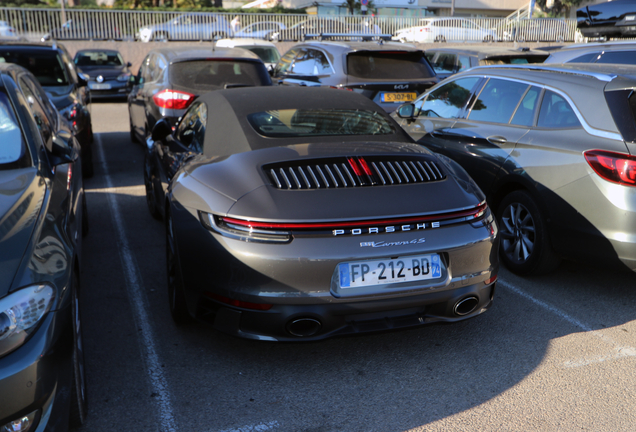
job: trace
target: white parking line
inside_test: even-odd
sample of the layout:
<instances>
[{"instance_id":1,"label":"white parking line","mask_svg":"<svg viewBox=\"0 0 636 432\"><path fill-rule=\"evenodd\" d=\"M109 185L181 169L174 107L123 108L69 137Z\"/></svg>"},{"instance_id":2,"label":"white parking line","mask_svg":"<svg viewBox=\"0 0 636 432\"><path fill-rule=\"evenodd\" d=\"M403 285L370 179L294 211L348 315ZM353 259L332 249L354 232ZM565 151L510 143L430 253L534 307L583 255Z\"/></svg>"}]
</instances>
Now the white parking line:
<instances>
[{"instance_id":1,"label":"white parking line","mask_svg":"<svg viewBox=\"0 0 636 432\"><path fill-rule=\"evenodd\" d=\"M592 328L561 310L553 306L538 299L516 287L511 284L500 279L497 284L521 296L539 306L559 316L573 325L593 335L609 345L613 348L613 353L605 355L592 356L580 359L567 361L564 364L565 367L579 367L610 360L614 360L626 357L636 357L636 348L628 346L623 346L601 332Z\"/></svg>"},{"instance_id":2,"label":"white parking line","mask_svg":"<svg viewBox=\"0 0 636 432\"><path fill-rule=\"evenodd\" d=\"M117 233L117 241L119 245L119 253L126 281L129 300L133 309L133 316L141 337L142 358L145 364L150 381L154 398L158 405L157 409L160 417L161 427L161 432L176 432L177 430L171 403L171 398L166 380L161 367L162 363L159 358L156 348L154 333L147 313L148 309L148 301L142 288L142 284L135 258L131 251L117 199L117 195L112 192L114 190L111 178L109 174L100 134L95 134L95 142L104 171L104 177L107 189L112 191L107 194L110 209Z\"/></svg>"},{"instance_id":3,"label":"white parking line","mask_svg":"<svg viewBox=\"0 0 636 432\"><path fill-rule=\"evenodd\" d=\"M277 421L273 421L268 423L263 423L256 425L251 425L245 426L238 428L225 430L219 432L264 432L275 429L279 427L279 423Z\"/></svg>"}]
</instances>

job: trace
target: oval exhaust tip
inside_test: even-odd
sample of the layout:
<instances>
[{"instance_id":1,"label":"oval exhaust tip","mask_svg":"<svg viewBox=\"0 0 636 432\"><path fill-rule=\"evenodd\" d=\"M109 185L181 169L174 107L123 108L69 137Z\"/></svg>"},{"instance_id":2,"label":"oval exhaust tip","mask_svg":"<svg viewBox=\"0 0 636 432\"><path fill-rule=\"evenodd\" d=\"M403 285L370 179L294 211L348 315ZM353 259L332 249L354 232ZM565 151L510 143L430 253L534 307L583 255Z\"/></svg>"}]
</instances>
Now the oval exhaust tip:
<instances>
[{"instance_id":1,"label":"oval exhaust tip","mask_svg":"<svg viewBox=\"0 0 636 432\"><path fill-rule=\"evenodd\" d=\"M317 320L312 318L299 318L290 321L287 325L287 331L291 334L295 336L302 337L307 337L311 336L315 334L319 331L321 327L321 323Z\"/></svg>"},{"instance_id":2,"label":"oval exhaust tip","mask_svg":"<svg viewBox=\"0 0 636 432\"><path fill-rule=\"evenodd\" d=\"M458 301L455 305L453 311L457 316L463 316L473 312L479 303L479 299L475 296L471 296Z\"/></svg>"}]
</instances>

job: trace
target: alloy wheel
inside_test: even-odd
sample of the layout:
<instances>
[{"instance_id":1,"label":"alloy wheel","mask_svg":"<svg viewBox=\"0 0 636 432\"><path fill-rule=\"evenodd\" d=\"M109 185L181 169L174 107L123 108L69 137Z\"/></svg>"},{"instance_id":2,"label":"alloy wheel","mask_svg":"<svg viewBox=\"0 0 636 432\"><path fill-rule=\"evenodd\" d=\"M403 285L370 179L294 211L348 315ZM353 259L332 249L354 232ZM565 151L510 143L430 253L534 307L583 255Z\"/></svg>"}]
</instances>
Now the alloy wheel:
<instances>
[{"instance_id":1,"label":"alloy wheel","mask_svg":"<svg viewBox=\"0 0 636 432\"><path fill-rule=\"evenodd\" d=\"M511 204L506 207L501 218L502 224L501 228L502 248L507 257L513 262L522 263L528 261L534 250L536 229L534 220L531 214L525 206L517 202Z\"/></svg>"}]
</instances>

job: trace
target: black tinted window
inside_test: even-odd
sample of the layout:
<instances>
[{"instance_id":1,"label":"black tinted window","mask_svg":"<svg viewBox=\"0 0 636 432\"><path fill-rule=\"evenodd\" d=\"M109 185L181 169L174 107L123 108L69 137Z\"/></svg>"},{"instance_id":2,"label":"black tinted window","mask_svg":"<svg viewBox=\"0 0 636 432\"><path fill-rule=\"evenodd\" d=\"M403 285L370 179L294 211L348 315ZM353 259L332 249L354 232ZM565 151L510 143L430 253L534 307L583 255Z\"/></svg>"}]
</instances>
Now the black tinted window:
<instances>
[{"instance_id":1,"label":"black tinted window","mask_svg":"<svg viewBox=\"0 0 636 432\"><path fill-rule=\"evenodd\" d=\"M604 63L623 64L636 65L636 51L611 51L609 52L605 52L595 63Z\"/></svg>"},{"instance_id":2,"label":"black tinted window","mask_svg":"<svg viewBox=\"0 0 636 432\"><path fill-rule=\"evenodd\" d=\"M574 111L567 101L561 96L551 91L546 91L542 101L537 126L545 128L568 128L579 127L580 123Z\"/></svg>"},{"instance_id":3,"label":"black tinted window","mask_svg":"<svg viewBox=\"0 0 636 432\"><path fill-rule=\"evenodd\" d=\"M31 160L24 142L23 136L11 104L7 96L4 92L0 91L0 170L26 167L30 165Z\"/></svg>"},{"instance_id":4,"label":"black tinted window","mask_svg":"<svg viewBox=\"0 0 636 432\"><path fill-rule=\"evenodd\" d=\"M255 47L242 47L254 53L265 63L276 63L280 58L278 51L275 48L269 47L253 46Z\"/></svg>"},{"instance_id":5,"label":"black tinted window","mask_svg":"<svg viewBox=\"0 0 636 432\"><path fill-rule=\"evenodd\" d=\"M490 79L481 92L472 107L468 118L472 120L501 123L508 123L521 99L528 87L528 84L521 83L514 81L495 79Z\"/></svg>"},{"instance_id":6,"label":"black tinted window","mask_svg":"<svg viewBox=\"0 0 636 432\"><path fill-rule=\"evenodd\" d=\"M74 61L78 66L123 66L123 61L119 53L115 52L95 51L84 51L76 54Z\"/></svg>"},{"instance_id":7,"label":"black tinted window","mask_svg":"<svg viewBox=\"0 0 636 432\"><path fill-rule=\"evenodd\" d=\"M527 92L517 109L511 122L512 125L527 126L532 126L534 120L537 103L541 90L539 87L531 87Z\"/></svg>"},{"instance_id":8,"label":"black tinted window","mask_svg":"<svg viewBox=\"0 0 636 432\"><path fill-rule=\"evenodd\" d=\"M467 101L473 88L481 78L477 77L469 77L455 80L440 87L432 92L423 100L416 102L415 106L419 116L437 117L446 118L454 118L458 117Z\"/></svg>"},{"instance_id":9,"label":"black tinted window","mask_svg":"<svg viewBox=\"0 0 636 432\"><path fill-rule=\"evenodd\" d=\"M361 52L351 53L347 55L347 68L348 74L359 78L370 79L405 80L406 79L418 79L430 77L435 75L431 69L422 52Z\"/></svg>"},{"instance_id":10,"label":"black tinted window","mask_svg":"<svg viewBox=\"0 0 636 432\"><path fill-rule=\"evenodd\" d=\"M55 50L39 50L21 49L13 47L0 47L0 62L13 63L20 65L33 73L42 86L64 86L69 85L69 79L66 68Z\"/></svg>"},{"instance_id":11,"label":"black tinted window","mask_svg":"<svg viewBox=\"0 0 636 432\"><path fill-rule=\"evenodd\" d=\"M440 53L436 59L432 64L433 68L436 73L446 73L451 72L451 73L455 71L456 58L457 58L456 54L450 53Z\"/></svg>"},{"instance_id":12,"label":"black tinted window","mask_svg":"<svg viewBox=\"0 0 636 432\"><path fill-rule=\"evenodd\" d=\"M599 56L600 52L593 52L595 53L590 53L579 56L571 60L567 61L567 63L584 63L593 62Z\"/></svg>"},{"instance_id":13,"label":"black tinted window","mask_svg":"<svg viewBox=\"0 0 636 432\"><path fill-rule=\"evenodd\" d=\"M211 60L209 61L195 61L175 63L170 65L170 79L172 84L188 88L194 88L201 91L221 89L227 86L238 85L258 86L271 84L268 72L262 63L228 60L230 61L221 61Z\"/></svg>"}]
</instances>

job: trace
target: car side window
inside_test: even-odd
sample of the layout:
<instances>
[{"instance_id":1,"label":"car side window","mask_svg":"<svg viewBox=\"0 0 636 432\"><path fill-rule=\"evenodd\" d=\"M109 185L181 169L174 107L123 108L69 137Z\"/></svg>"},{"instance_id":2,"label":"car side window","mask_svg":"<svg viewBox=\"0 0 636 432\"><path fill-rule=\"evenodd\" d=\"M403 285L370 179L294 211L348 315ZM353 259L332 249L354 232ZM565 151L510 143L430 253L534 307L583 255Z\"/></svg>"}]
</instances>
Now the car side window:
<instances>
[{"instance_id":1,"label":"car side window","mask_svg":"<svg viewBox=\"0 0 636 432\"><path fill-rule=\"evenodd\" d=\"M141 70L142 74L141 76L142 82L147 82L152 81L151 72L150 72L152 67L151 64L154 65L154 58L150 56L148 56L142 63Z\"/></svg>"},{"instance_id":2,"label":"car side window","mask_svg":"<svg viewBox=\"0 0 636 432\"><path fill-rule=\"evenodd\" d=\"M471 109L468 119L472 120L507 124L510 120L523 95L524 95L529 86L528 84L512 81L491 78L484 87L475 101Z\"/></svg>"},{"instance_id":3,"label":"car side window","mask_svg":"<svg viewBox=\"0 0 636 432\"><path fill-rule=\"evenodd\" d=\"M183 145L189 148L190 151L201 153L203 152L203 145L207 122L207 107L203 101L195 104L186 112L177 129L176 136L177 140Z\"/></svg>"},{"instance_id":4,"label":"car side window","mask_svg":"<svg viewBox=\"0 0 636 432\"><path fill-rule=\"evenodd\" d=\"M436 73L442 73L453 72L455 71L457 55L452 53L440 53L432 65Z\"/></svg>"},{"instance_id":5,"label":"car side window","mask_svg":"<svg viewBox=\"0 0 636 432\"><path fill-rule=\"evenodd\" d=\"M541 88L534 86L532 86L526 93L516 111L510 123L514 125L525 126L532 126L534 121L537 104L541 92Z\"/></svg>"},{"instance_id":6,"label":"car side window","mask_svg":"<svg viewBox=\"0 0 636 432\"><path fill-rule=\"evenodd\" d=\"M480 81L481 77L469 77L455 80L440 87L427 95L426 99L416 102L415 106L419 116L450 118L458 118L468 99L474 86Z\"/></svg>"},{"instance_id":7,"label":"car side window","mask_svg":"<svg viewBox=\"0 0 636 432\"><path fill-rule=\"evenodd\" d=\"M49 120L53 127L57 127L58 113L56 109L51 102L48 96L37 81L28 75L24 75L21 79L28 85L33 94L38 100L44 109L47 115Z\"/></svg>"},{"instance_id":8,"label":"car side window","mask_svg":"<svg viewBox=\"0 0 636 432\"><path fill-rule=\"evenodd\" d=\"M463 55L458 55L457 67L457 71L460 72L467 69L471 67L470 64L470 60L469 56Z\"/></svg>"},{"instance_id":9,"label":"car side window","mask_svg":"<svg viewBox=\"0 0 636 432\"><path fill-rule=\"evenodd\" d=\"M580 127L581 125L573 109L567 101L561 96L551 91L546 91L541 104L537 126L543 128L569 128Z\"/></svg>"},{"instance_id":10,"label":"car side window","mask_svg":"<svg viewBox=\"0 0 636 432\"><path fill-rule=\"evenodd\" d=\"M602 54L595 63L604 63L621 64L636 65L636 53L633 51L610 51Z\"/></svg>"},{"instance_id":11,"label":"car side window","mask_svg":"<svg viewBox=\"0 0 636 432\"><path fill-rule=\"evenodd\" d=\"M291 66L295 57L298 52L296 49L292 49L283 55L279 61L276 67L275 74L282 73L286 73Z\"/></svg>"},{"instance_id":12,"label":"car side window","mask_svg":"<svg viewBox=\"0 0 636 432\"><path fill-rule=\"evenodd\" d=\"M162 77L167 65L165 61L162 56L156 56L156 59L154 67L152 69L151 73L152 81L154 82L159 81Z\"/></svg>"},{"instance_id":13,"label":"car side window","mask_svg":"<svg viewBox=\"0 0 636 432\"><path fill-rule=\"evenodd\" d=\"M27 83L24 78L20 78L19 85L22 91L25 96L30 107L36 124L38 128L42 141L49 150L52 148L52 135L53 133L52 126L44 108L36 95Z\"/></svg>"},{"instance_id":14,"label":"car side window","mask_svg":"<svg viewBox=\"0 0 636 432\"><path fill-rule=\"evenodd\" d=\"M292 72L296 74L311 75L317 75L328 74L332 72L330 65L324 53L318 50L308 49L306 50L302 50L296 59L292 68Z\"/></svg>"},{"instance_id":15,"label":"car side window","mask_svg":"<svg viewBox=\"0 0 636 432\"><path fill-rule=\"evenodd\" d=\"M570 60L565 63L583 63L594 62L601 53L599 52L593 52L595 53L591 53L585 54Z\"/></svg>"}]
</instances>

